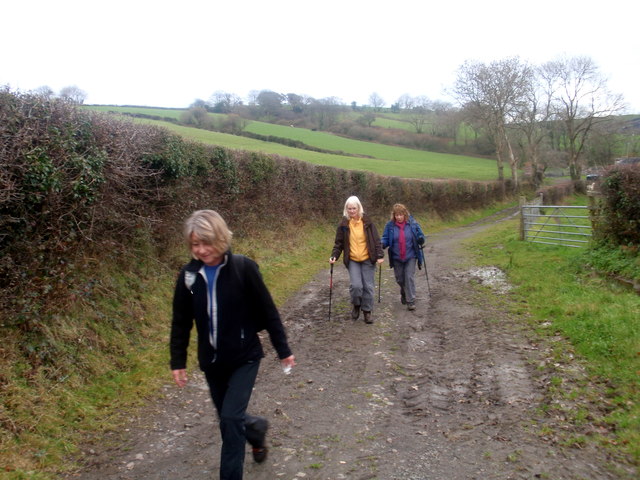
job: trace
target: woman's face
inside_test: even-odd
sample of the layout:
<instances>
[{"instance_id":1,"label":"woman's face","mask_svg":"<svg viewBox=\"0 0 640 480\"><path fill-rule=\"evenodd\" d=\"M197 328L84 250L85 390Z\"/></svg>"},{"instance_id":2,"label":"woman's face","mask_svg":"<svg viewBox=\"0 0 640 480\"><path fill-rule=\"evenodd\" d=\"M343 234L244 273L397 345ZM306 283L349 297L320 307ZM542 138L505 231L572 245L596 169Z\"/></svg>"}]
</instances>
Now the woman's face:
<instances>
[{"instance_id":1,"label":"woman's face","mask_svg":"<svg viewBox=\"0 0 640 480\"><path fill-rule=\"evenodd\" d=\"M191 242L190 246L192 254L198 259L202 261L205 265L212 266L218 265L222 262L223 252L220 252L213 246L203 242L199 237L192 233L191 236Z\"/></svg>"},{"instance_id":2,"label":"woman's face","mask_svg":"<svg viewBox=\"0 0 640 480\"><path fill-rule=\"evenodd\" d=\"M357 218L358 216L358 209L357 205L347 205L347 212L349 216L349 218Z\"/></svg>"},{"instance_id":3,"label":"woman's face","mask_svg":"<svg viewBox=\"0 0 640 480\"><path fill-rule=\"evenodd\" d=\"M401 213L396 213L395 215L395 219L397 223L403 223L405 219L405 215Z\"/></svg>"}]
</instances>

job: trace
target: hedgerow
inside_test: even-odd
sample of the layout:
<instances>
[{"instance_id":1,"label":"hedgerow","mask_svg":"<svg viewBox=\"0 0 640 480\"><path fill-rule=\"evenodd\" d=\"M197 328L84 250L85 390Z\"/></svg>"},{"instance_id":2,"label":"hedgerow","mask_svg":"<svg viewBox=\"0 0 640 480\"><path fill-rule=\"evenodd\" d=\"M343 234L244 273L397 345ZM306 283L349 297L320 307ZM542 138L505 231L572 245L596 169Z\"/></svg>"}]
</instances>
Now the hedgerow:
<instances>
[{"instance_id":1,"label":"hedgerow","mask_svg":"<svg viewBox=\"0 0 640 480\"><path fill-rule=\"evenodd\" d=\"M622 246L640 248L640 167L633 165L620 165L608 170L601 183L601 191L603 196L601 218L597 232L603 241Z\"/></svg>"}]
</instances>

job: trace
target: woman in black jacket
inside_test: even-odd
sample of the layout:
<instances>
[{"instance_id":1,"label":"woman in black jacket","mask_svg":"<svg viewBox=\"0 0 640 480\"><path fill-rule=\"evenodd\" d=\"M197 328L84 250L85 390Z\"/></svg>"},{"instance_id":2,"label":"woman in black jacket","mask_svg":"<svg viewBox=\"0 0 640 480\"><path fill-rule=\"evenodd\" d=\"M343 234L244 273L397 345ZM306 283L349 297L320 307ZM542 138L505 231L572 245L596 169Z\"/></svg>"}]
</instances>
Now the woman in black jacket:
<instances>
[{"instance_id":1,"label":"woman in black jacket","mask_svg":"<svg viewBox=\"0 0 640 480\"><path fill-rule=\"evenodd\" d=\"M264 352L258 335L259 331L266 329L283 367L288 370L296 364L288 344L285 331L276 307L255 262L241 255L231 254L230 247L232 234L220 214L211 210L201 210L193 213L185 223L184 236L193 258L180 272L176 285L173 302L173 315L170 344L171 366L173 377L179 388L187 384L186 362L190 334L194 321L198 335L198 356L200 368L204 372L219 419L222 438L220 473L220 480L241 480L242 476L246 441L252 445L254 460L262 463L268 454L264 439L269 424L265 418L247 415L246 411Z\"/></svg>"}]
</instances>

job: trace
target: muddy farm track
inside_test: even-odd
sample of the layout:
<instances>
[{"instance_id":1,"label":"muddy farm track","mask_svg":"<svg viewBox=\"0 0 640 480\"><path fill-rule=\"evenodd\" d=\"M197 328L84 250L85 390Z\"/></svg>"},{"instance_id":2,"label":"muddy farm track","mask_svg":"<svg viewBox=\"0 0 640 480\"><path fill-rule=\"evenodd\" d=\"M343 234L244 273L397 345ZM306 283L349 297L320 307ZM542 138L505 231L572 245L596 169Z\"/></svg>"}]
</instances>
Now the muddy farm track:
<instances>
[{"instance_id":1,"label":"muddy farm track","mask_svg":"<svg viewBox=\"0 0 640 480\"><path fill-rule=\"evenodd\" d=\"M497 218L430 236L426 249L430 294L424 270L417 271L417 309L411 313L399 302L399 291L387 263L383 264L380 303L376 300L373 325L351 320L348 299L348 274L340 261L334 269L331 319L329 314L329 269L322 272L281 309L298 365L288 377L282 371L266 338L267 358L263 361L249 412L270 418L269 457L264 464L255 464L248 451L244 477L250 480L339 479L368 480L571 479L596 479L633 478L633 472L612 474L611 461L603 449L560 447L558 443L540 434L540 425L563 428L539 410L548 378L537 366L545 362L544 348L530 340L525 329L475 284L473 269L465 264L459 242L501 219ZM87 468L66 478L113 480L218 479L219 433L207 389L197 370L191 369L191 384L181 391L170 383L170 373L160 399L131 420L126 431L109 435L83 450Z\"/></svg>"}]
</instances>

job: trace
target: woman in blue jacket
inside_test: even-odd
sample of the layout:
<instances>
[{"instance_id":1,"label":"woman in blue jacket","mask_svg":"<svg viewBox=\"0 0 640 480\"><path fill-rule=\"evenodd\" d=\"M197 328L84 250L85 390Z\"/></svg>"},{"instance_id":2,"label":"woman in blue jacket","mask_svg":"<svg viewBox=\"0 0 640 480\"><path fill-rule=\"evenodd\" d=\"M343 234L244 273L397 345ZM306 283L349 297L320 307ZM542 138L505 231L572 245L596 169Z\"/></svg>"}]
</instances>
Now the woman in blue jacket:
<instances>
[{"instance_id":1,"label":"woman in blue jacket","mask_svg":"<svg viewBox=\"0 0 640 480\"><path fill-rule=\"evenodd\" d=\"M393 206L391 214L391 219L385 226L382 238L382 248L388 248L390 268L393 268L396 281L400 287L401 303L407 306L409 310L415 310L415 299L416 295L415 282L415 274L416 264L421 265L424 261L423 253L421 247L425 241L425 236L418 222L410 215L408 209L402 204L398 203Z\"/></svg>"},{"instance_id":2,"label":"woman in blue jacket","mask_svg":"<svg viewBox=\"0 0 640 480\"><path fill-rule=\"evenodd\" d=\"M181 269L176 285L173 301L173 315L170 344L170 361L173 378L180 388L187 384L187 350L194 321L198 335L198 357L200 369L204 372L218 416L222 440L220 463L220 480L242 480L246 441L251 444L255 462L263 462L268 454L264 439L269 424L265 418L248 415L246 411L264 352L258 334L262 330L266 330L283 367L287 369L295 365L280 316L255 262L244 256L232 254L230 248L232 234L223 218L214 210L200 210L193 213L185 223L184 238L194 259Z\"/></svg>"}]
</instances>

